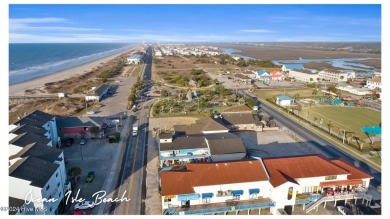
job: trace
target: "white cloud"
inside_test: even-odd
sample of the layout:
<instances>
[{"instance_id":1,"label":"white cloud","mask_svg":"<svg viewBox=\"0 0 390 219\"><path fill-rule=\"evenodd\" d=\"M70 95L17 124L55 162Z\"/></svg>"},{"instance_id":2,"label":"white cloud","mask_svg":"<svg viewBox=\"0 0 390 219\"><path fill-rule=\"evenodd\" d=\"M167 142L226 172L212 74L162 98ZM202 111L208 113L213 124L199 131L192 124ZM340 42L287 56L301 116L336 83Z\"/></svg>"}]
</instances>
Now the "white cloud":
<instances>
[{"instance_id":1,"label":"white cloud","mask_svg":"<svg viewBox=\"0 0 390 219\"><path fill-rule=\"evenodd\" d=\"M240 30L240 32L256 33L272 33L276 32L271 30L265 29L248 29L244 30Z\"/></svg>"},{"instance_id":2,"label":"white cloud","mask_svg":"<svg viewBox=\"0 0 390 219\"><path fill-rule=\"evenodd\" d=\"M17 18L19 19L13 18L9 19L11 25L12 24L23 24L40 23L64 23L69 22L68 20L64 18L46 17L44 18Z\"/></svg>"},{"instance_id":3,"label":"white cloud","mask_svg":"<svg viewBox=\"0 0 390 219\"><path fill-rule=\"evenodd\" d=\"M29 33L31 34L40 31L58 31L67 32L88 31L101 31L101 29L95 28L88 28L78 27L64 26L62 25L70 23L70 21L64 18L59 18L47 17L45 18L27 18L13 19L9 19L9 29L10 33ZM61 24L61 26L44 26L47 24Z\"/></svg>"}]
</instances>

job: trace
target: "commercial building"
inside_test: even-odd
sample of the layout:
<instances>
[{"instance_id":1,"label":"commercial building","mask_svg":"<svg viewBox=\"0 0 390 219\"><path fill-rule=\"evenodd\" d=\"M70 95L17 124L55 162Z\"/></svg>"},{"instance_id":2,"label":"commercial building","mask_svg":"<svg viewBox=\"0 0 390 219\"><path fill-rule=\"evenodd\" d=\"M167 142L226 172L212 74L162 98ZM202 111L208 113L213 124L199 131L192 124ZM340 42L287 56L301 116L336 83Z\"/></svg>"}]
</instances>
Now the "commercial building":
<instances>
[{"instance_id":1,"label":"commercial building","mask_svg":"<svg viewBox=\"0 0 390 219\"><path fill-rule=\"evenodd\" d=\"M94 87L85 97L85 100L88 101L95 101L100 102L98 101L102 100L109 90L110 89L110 85L105 84L101 84L98 88Z\"/></svg>"},{"instance_id":2,"label":"commercial building","mask_svg":"<svg viewBox=\"0 0 390 219\"><path fill-rule=\"evenodd\" d=\"M144 54L145 53L139 52L137 53L136 53L128 57L127 58L127 63L130 64L139 64L143 62Z\"/></svg>"},{"instance_id":3,"label":"commercial building","mask_svg":"<svg viewBox=\"0 0 390 219\"><path fill-rule=\"evenodd\" d=\"M223 113L215 116L214 119L222 124L226 127L231 131L245 131L249 130L256 131L262 131L263 125L261 122L261 119L258 114L246 113Z\"/></svg>"},{"instance_id":4,"label":"commercial building","mask_svg":"<svg viewBox=\"0 0 390 219\"><path fill-rule=\"evenodd\" d=\"M318 73L319 79L323 81L338 82L346 82L348 79L349 74L348 72L338 71L323 70Z\"/></svg>"},{"instance_id":5,"label":"commercial building","mask_svg":"<svg viewBox=\"0 0 390 219\"><path fill-rule=\"evenodd\" d=\"M356 95L363 96L371 93L371 91L367 88L362 87L364 88L362 88L354 87L350 85L340 85L336 86L337 89L351 93Z\"/></svg>"},{"instance_id":6,"label":"commercial building","mask_svg":"<svg viewBox=\"0 0 390 219\"><path fill-rule=\"evenodd\" d=\"M63 138L79 138L83 137L87 138L96 137L104 137L105 131L108 125L104 117L100 117L94 116L95 117L83 116L77 117L69 117L57 118L58 130L59 135ZM97 133L95 137L91 131L93 126L99 128L99 133Z\"/></svg>"},{"instance_id":7,"label":"commercial building","mask_svg":"<svg viewBox=\"0 0 390 219\"><path fill-rule=\"evenodd\" d=\"M343 159L327 159L319 155L309 155L307 156L299 156L261 159L211 163L186 164L186 169L166 171L161 172L161 195L163 214L193 215L200 214L209 214L245 211L254 211L261 213L261 209L270 209L271 214L278 214L287 206L292 206L294 211L294 206L302 206L305 211L309 212L319 205L340 200L350 200L365 199L368 203L373 198L367 193L371 177Z\"/></svg>"},{"instance_id":8,"label":"commercial building","mask_svg":"<svg viewBox=\"0 0 390 219\"><path fill-rule=\"evenodd\" d=\"M382 86L381 81L381 77L375 77L369 80L367 80L366 85L367 88L371 90L378 89L380 89L381 91Z\"/></svg>"},{"instance_id":9,"label":"commercial building","mask_svg":"<svg viewBox=\"0 0 390 219\"><path fill-rule=\"evenodd\" d=\"M245 75L241 74L235 74L233 80L239 82L249 84L251 84L252 80L251 78Z\"/></svg>"},{"instance_id":10,"label":"commercial building","mask_svg":"<svg viewBox=\"0 0 390 219\"><path fill-rule=\"evenodd\" d=\"M297 70L302 70L304 69L304 65L302 64L285 64L283 65L282 66L282 71L286 71Z\"/></svg>"},{"instance_id":11,"label":"commercial building","mask_svg":"<svg viewBox=\"0 0 390 219\"><path fill-rule=\"evenodd\" d=\"M296 105L295 104L295 100L292 98L288 96L277 96L276 99L276 104L283 107L288 106Z\"/></svg>"},{"instance_id":12,"label":"commercial building","mask_svg":"<svg viewBox=\"0 0 390 219\"><path fill-rule=\"evenodd\" d=\"M288 76L291 78L295 78L293 79L298 80L304 82L317 82L319 77L319 75L308 70L298 70L300 71L293 70L289 70Z\"/></svg>"},{"instance_id":13,"label":"commercial building","mask_svg":"<svg viewBox=\"0 0 390 219\"><path fill-rule=\"evenodd\" d=\"M168 167L176 165L182 165L188 163L194 163L211 162L222 161L239 160L245 157L246 151L240 137L231 133L201 134L174 136L171 134L164 133L159 135L159 149L160 167Z\"/></svg>"}]
</instances>

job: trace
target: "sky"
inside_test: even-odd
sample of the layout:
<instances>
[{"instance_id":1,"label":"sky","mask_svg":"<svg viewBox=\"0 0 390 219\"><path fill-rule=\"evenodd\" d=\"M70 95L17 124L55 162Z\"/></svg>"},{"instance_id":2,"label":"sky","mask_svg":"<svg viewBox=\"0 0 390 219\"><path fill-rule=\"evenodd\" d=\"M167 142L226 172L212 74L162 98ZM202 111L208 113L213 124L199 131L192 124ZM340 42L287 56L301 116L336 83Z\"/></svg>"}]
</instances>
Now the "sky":
<instances>
[{"instance_id":1,"label":"sky","mask_svg":"<svg viewBox=\"0 0 390 219\"><path fill-rule=\"evenodd\" d=\"M381 5L297 5L205 5L90 5L86 4L70 5L49 5L45 4L33 5L18 4L9 6L9 35L10 43L75 43L98 42L107 43L118 42L212 42L285 42L320 41L364 41L381 42Z\"/></svg>"}]
</instances>

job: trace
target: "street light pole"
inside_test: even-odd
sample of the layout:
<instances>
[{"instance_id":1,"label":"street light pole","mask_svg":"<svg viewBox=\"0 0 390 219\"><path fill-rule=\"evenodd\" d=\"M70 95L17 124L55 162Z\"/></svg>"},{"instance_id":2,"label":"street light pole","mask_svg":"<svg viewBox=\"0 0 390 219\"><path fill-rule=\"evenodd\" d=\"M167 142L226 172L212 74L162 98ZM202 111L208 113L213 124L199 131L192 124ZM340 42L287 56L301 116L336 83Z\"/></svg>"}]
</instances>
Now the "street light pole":
<instances>
[{"instance_id":1,"label":"street light pole","mask_svg":"<svg viewBox=\"0 0 390 219\"><path fill-rule=\"evenodd\" d=\"M343 130L344 135L343 136L343 145L345 141L345 136L346 138L345 134L346 136L346 132L347 131Z\"/></svg>"}]
</instances>

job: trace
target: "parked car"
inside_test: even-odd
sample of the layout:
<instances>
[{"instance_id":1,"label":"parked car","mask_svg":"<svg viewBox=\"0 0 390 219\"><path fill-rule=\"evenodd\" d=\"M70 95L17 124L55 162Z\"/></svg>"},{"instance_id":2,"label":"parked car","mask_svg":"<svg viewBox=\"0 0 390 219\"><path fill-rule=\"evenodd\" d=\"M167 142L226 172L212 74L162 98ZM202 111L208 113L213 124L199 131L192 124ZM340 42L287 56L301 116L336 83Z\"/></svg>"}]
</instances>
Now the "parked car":
<instances>
[{"instance_id":1,"label":"parked car","mask_svg":"<svg viewBox=\"0 0 390 219\"><path fill-rule=\"evenodd\" d=\"M358 206L360 213L360 214L369 215L377 215L377 214L371 207L363 205L364 204L362 204Z\"/></svg>"},{"instance_id":2,"label":"parked car","mask_svg":"<svg viewBox=\"0 0 390 219\"><path fill-rule=\"evenodd\" d=\"M87 113L88 115L92 115L96 113L93 111L88 111Z\"/></svg>"},{"instance_id":3,"label":"parked car","mask_svg":"<svg viewBox=\"0 0 390 219\"><path fill-rule=\"evenodd\" d=\"M76 211L74 211L74 215L91 215L91 213L90 212L86 212L78 210Z\"/></svg>"},{"instance_id":4,"label":"parked car","mask_svg":"<svg viewBox=\"0 0 390 219\"><path fill-rule=\"evenodd\" d=\"M95 174L94 171L90 171L87 176L86 181L88 183L92 183L93 179L95 178Z\"/></svg>"},{"instance_id":5,"label":"parked car","mask_svg":"<svg viewBox=\"0 0 390 219\"><path fill-rule=\"evenodd\" d=\"M69 138L68 140L67 138L65 145L66 143L66 147L67 145L68 147L72 145L74 141L74 138Z\"/></svg>"},{"instance_id":6,"label":"parked car","mask_svg":"<svg viewBox=\"0 0 390 219\"><path fill-rule=\"evenodd\" d=\"M76 210L91 209L95 207L95 203L91 201L84 201L80 203L77 203L74 207L75 211Z\"/></svg>"},{"instance_id":7,"label":"parked car","mask_svg":"<svg viewBox=\"0 0 390 219\"><path fill-rule=\"evenodd\" d=\"M87 143L87 139L83 138L82 138L80 142L80 145L85 145Z\"/></svg>"}]
</instances>

